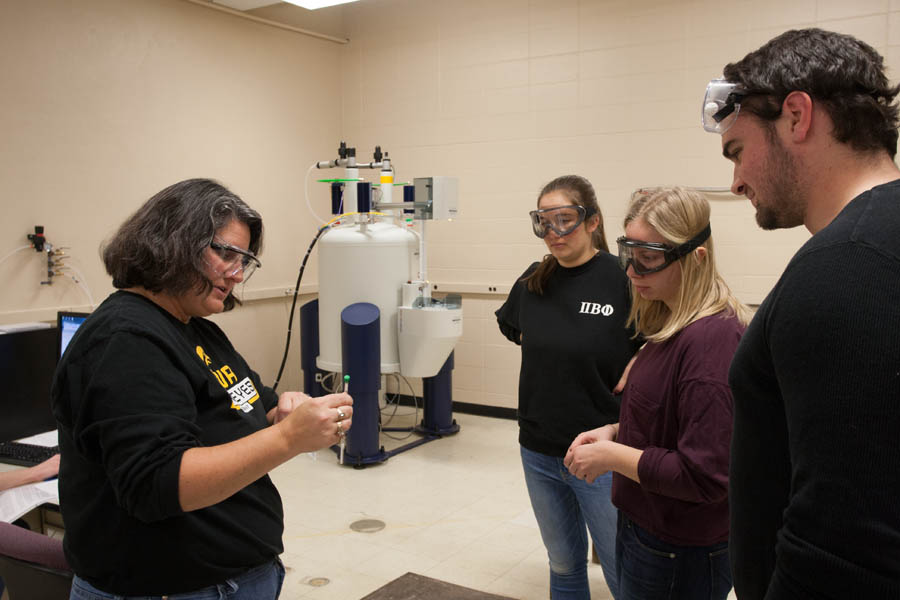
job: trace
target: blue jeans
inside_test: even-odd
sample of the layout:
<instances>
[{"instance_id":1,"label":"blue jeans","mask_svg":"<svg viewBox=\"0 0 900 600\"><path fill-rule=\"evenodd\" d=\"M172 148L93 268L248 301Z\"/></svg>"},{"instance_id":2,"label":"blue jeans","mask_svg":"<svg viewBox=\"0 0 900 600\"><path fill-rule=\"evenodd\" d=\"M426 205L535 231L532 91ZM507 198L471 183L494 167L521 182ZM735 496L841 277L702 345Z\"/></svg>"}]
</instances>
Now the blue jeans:
<instances>
[{"instance_id":1,"label":"blue jeans","mask_svg":"<svg viewBox=\"0 0 900 600\"><path fill-rule=\"evenodd\" d=\"M609 588L614 599L618 597L615 561L615 538L617 511L610 501L612 477L610 472L590 484L571 475L563 464L563 459L534 452L520 446L525 479L533 510L548 554L550 569L550 591L552 600L590 600L590 591L587 573L587 560L588 548L586 526L589 531L599 558Z\"/></svg>"},{"instance_id":2,"label":"blue jeans","mask_svg":"<svg viewBox=\"0 0 900 600\"><path fill-rule=\"evenodd\" d=\"M159 600L163 599L174 600L275 600L279 597L286 571L280 560L276 558L275 560L252 569L236 577L226 580L222 583L190 592L163 596L124 596L112 594L99 590L77 575L74 578L69 600Z\"/></svg>"},{"instance_id":3,"label":"blue jeans","mask_svg":"<svg viewBox=\"0 0 900 600\"><path fill-rule=\"evenodd\" d=\"M709 546L680 546L667 543L654 536L620 513L616 549L616 555L620 600L725 600L732 586L727 541Z\"/></svg>"}]
</instances>

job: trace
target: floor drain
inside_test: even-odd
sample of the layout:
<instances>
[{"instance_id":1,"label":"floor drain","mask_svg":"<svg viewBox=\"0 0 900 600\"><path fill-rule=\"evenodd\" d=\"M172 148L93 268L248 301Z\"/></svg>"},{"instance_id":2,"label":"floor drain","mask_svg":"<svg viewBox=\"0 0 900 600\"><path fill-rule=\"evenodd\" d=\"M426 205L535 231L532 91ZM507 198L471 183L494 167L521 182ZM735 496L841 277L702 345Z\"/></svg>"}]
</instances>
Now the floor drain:
<instances>
[{"instance_id":1,"label":"floor drain","mask_svg":"<svg viewBox=\"0 0 900 600\"><path fill-rule=\"evenodd\" d=\"M306 583L313 587L322 587L330 583L330 579L323 577L314 577L309 579Z\"/></svg>"},{"instance_id":2,"label":"floor drain","mask_svg":"<svg viewBox=\"0 0 900 600\"><path fill-rule=\"evenodd\" d=\"M384 529L385 523L382 521L374 519L361 519L350 524L351 530L366 533L374 533Z\"/></svg>"}]
</instances>

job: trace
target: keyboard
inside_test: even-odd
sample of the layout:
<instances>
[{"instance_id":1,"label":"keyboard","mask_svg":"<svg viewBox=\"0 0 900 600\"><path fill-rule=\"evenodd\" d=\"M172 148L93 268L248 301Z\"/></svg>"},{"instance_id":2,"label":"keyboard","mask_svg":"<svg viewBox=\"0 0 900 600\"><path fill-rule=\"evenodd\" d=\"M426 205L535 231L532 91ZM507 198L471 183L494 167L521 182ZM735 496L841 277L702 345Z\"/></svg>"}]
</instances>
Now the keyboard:
<instances>
[{"instance_id":1,"label":"keyboard","mask_svg":"<svg viewBox=\"0 0 900 600\"><path fill-rule=\"evenodd\" d=\"M59 446L54 446L50 447L16 442L2 442L0 445L0 462L24 466L32 466L52 457L59 452Z\"/></svg>"}]
</instances>

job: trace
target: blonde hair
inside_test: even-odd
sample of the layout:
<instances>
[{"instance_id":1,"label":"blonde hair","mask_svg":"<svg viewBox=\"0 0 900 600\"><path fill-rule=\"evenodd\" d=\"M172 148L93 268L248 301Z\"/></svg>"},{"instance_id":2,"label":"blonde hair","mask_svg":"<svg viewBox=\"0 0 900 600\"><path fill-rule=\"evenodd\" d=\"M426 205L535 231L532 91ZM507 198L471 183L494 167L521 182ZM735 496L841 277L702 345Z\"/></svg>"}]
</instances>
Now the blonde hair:
<instances>
[{"instance_id":1,"label":"blonde hair","mask_svg":"<svg viewBox=\"0 0 900 600\"><path fill-rule=\"evenodd\" d=\"M665 341L696 320L724 312L735 315L744 325L748 324L753 313L737 299L716 269L713 248L713 240L711 236L699 246L706 249L706 255L701 258L697 249L682 257L667 268L681 268L681 278L677 306L673 311L661 300L646 300L635 293L628 321L647 341L658 342ZM624 221L625 226L639 218L655 230L673 246L681 245L695 236L709 224L710 208L706 199L698 193L681 187L641 190L633 196Z\"/></svg>"}]
</instances>

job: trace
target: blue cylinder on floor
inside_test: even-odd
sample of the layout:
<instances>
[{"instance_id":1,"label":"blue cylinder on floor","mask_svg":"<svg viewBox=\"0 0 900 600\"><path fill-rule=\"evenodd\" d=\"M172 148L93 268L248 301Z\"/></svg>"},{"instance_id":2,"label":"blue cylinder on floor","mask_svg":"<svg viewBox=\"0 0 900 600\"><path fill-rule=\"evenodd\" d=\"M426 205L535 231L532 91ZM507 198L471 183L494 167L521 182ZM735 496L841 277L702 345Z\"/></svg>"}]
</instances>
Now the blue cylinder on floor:
<instances>
[{"instance_id":1,"label":"blue cylinder on floor","mask_svg":"<svg viewBox=\"0 0 900 600\"><path fill-rule=\"evenodd\" d=\"M442 435L451 434L459 431L459 426L452 418L452 372L454 364L454 354L452 351L436 376L423 378L423 397L424 401L423 420L420 428L422 432Z\"/></svg>"},{"instance_id":2,"label":"blue cylinder on floor","mask_svg":"<svg viewBox=\"0 0 900 600\"><path fill-rule=\"evenodd\" d=\"M379 447L379 413L378 392L380 388L380 311L376 305L363 302L349 305L341 313L341 332L342 366L344 374L350 375L349 392L353 399L353 422L346 439L345 464L359 464L383 460L384 456Z\"/></svg>"},{"instance_id":3,"label":"blue cylinder on floor","mask_svg":"<svg viewBox=\"0 0 900 600\"><path fill-rule=\"evenodd\" d=\"M301 351L301 368L303 372L303 391L310 396L317 397L323 395L323 389L321 385L321 377L324 372L318 369L316 365L316 358L319 353L318 306L318 298L303 305L300 310L301 337L300 341Z\"/></svg>"}]
</instances>

